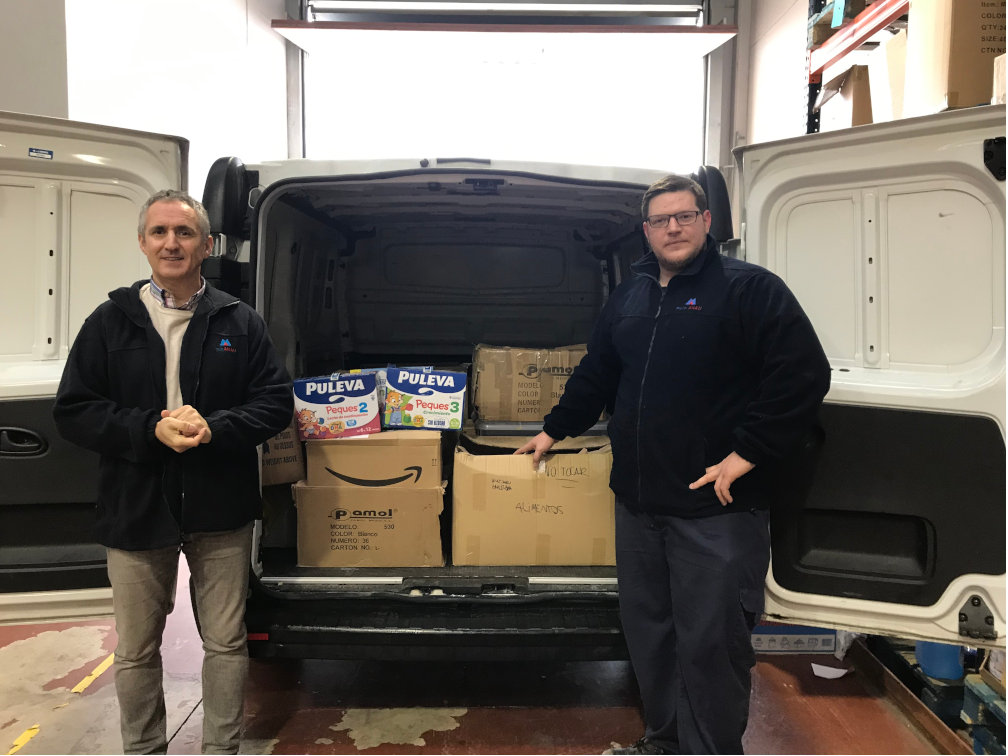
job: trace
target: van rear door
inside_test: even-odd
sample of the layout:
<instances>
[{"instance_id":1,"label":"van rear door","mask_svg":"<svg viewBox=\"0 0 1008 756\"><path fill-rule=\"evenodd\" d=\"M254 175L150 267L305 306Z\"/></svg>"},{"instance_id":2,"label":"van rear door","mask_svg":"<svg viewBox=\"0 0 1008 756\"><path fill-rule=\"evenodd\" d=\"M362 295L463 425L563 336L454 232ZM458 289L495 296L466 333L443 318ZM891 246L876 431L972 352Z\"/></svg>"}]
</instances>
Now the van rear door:
<instances>
[{"instance_id":1,"label":"van rear door","mask_svg":"<svg viewBox=\"0 0 1008 756\"><path fill-rule=\"evenodd\" d=\"M138 248L136 231L139 208L152 193L165 188L185 188L188 142L184 139L42 117L0 112L0 283L0 541L0 623L111 615L112 605L106 572L104 548L90 541L97 490L97 456L64 442L57 433L51 416L53 402L68 352L84 319L117 287L151 275L149 267Z\"/></svg>"},{"instance_id":2,"label":"van rear door","mask_svg":"<svg viewBox=\"0 0 1008 756\"><path fill-rule=\"evenodd\" d=\"M822 411L820 430L782 476L772 520L772 564L766 585L768 616L782 620L941 641L1005 647L1005 275L1005 107L993 105L738 149L736 157L741 176L744 257L779 274L796 294L814 324L832 365L832 386Z\"/></svg>"}]
</instances>

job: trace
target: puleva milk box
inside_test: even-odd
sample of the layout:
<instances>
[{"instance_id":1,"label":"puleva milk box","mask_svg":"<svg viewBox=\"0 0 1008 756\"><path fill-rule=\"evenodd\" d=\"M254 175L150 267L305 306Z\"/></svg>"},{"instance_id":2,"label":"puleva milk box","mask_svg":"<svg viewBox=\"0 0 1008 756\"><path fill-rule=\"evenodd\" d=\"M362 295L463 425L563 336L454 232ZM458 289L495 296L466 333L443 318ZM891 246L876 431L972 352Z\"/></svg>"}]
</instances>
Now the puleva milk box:
<instances>
[{"instance_id":1,"label":"puleva milk box","mask_svg":"<svg viewBox=\"0 0 1008 756\"><path fill-rule=\"evenodd\" d=\"M404 368L388 367L386 373L386 391L383 411L382 426L390 428L419 428L443 430L461 429L465 415L466 377L465 373L435 371L422 368Z\"/></svg>"},{"instance_id":2,"label":"puleva milk box","mask_svg":"<svg viewBox=\"0 0 1008 756\"><path fill-rule=\"evenodd\" d=\"M343 374L294 380L295 406L299 436L303 440L313 440L346 437L380 432L381 426L375 376L371 374Z\"/></svg>"}]
</instances>

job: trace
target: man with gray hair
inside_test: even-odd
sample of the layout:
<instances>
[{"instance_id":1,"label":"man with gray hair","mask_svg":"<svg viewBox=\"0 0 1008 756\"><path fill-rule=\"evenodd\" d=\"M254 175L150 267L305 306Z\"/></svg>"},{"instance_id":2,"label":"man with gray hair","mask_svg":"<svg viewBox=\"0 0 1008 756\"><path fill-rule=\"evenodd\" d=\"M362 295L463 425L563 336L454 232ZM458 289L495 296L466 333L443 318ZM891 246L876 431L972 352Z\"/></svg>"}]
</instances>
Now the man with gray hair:
<instances>
[{"instance_id":1,"label":"man with gray hair","mask_svg":"<svg viewBox=\"0 0 1008 756\"><path fill-rule=\"evenodd\" d=\"M167 739L160 647L167 614L173 605L180 551L186 555L192 577L203 642L203 753L238 753L248 655L244 613L251 557L253 521L261 516L257 446L287 427L294 412L291 379L270 340L265 323L251 307L208 285L199 273L214 244L204 206L182 191L164 190L150 197L140 212L137 240L153 271L150 278L116 290L85 320L70 352L54 405L54 419L63 438L100 454L95 539L106 547L118 637L114 669L125 753L166 753Z\"/></svg>"}]
</instances>

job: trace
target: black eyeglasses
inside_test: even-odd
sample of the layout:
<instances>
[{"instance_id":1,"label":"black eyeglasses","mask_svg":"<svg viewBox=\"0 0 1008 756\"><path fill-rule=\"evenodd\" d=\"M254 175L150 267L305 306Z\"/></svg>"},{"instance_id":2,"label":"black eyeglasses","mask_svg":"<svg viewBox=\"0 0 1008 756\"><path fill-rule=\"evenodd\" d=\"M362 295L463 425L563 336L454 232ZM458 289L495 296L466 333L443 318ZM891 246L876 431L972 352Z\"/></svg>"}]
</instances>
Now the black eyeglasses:
<instances>
[{"instance_id":1,"label":"black eyeglasses","mask_svg":"<svg viewBox=\"0 0 1008 756\"><path fill-rule=\"evenodd\" d=\"M674 218L679 226L693 225L701 213L698 211L685 211L679 213L668 215L656 215L646 218L646 222L653 228L659 229L667 227L671 219Z\"/></svg>"}]
</instances>

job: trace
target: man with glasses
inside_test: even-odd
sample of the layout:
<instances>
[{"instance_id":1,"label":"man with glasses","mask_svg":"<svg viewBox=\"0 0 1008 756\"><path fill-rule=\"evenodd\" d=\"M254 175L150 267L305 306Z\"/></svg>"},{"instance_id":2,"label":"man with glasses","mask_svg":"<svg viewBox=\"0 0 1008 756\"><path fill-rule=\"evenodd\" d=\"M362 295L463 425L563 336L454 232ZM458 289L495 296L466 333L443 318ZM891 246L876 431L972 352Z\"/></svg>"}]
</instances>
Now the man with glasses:
<instances>
[{"instance_id":1,"label":"man with glasses","mask_svg":"<svg viewBox=\"0 0 1008 756\"><path fill-rule=\"evenodd\" d=\"M768 519L770 477L775 463L795 449L809 430L830 384L830 366L808 318L782 280L760 266L719 256L703 189L689 178L670 175L653 184L642 197L643 230L651 250L630 267L633 274L609 297L590 340L587 354L572 375L559 402L544 420L544 431L515 453L533 452L535 463L558 440L585 432L607 408L613 455L611 486L616 495L616 549L621 619L645 709L646 734L636 743L611 753L741 753L755 659L749 636L764 608L763 586L770 558Z\"/></svg>"}]
</instances>

